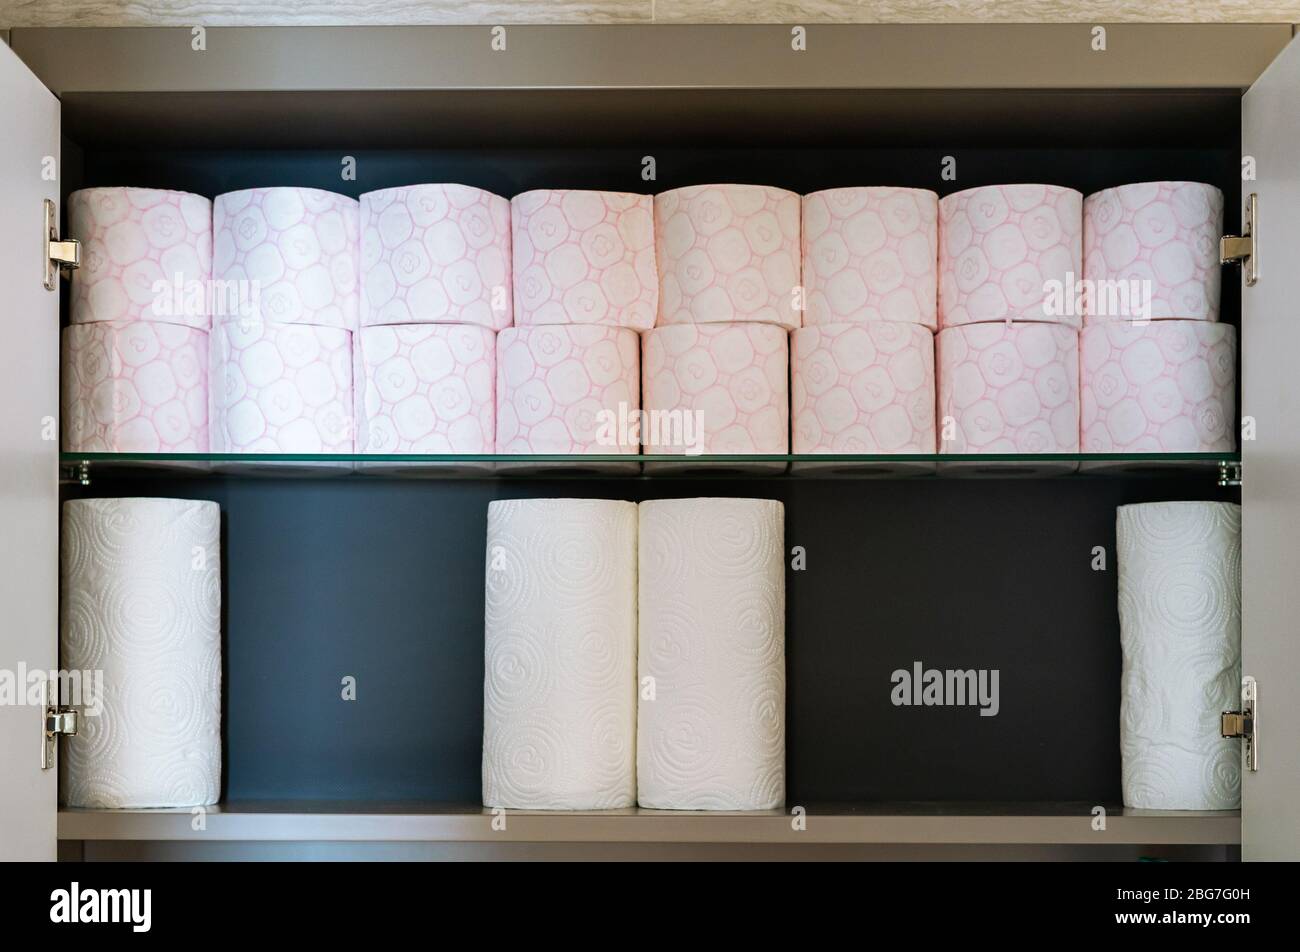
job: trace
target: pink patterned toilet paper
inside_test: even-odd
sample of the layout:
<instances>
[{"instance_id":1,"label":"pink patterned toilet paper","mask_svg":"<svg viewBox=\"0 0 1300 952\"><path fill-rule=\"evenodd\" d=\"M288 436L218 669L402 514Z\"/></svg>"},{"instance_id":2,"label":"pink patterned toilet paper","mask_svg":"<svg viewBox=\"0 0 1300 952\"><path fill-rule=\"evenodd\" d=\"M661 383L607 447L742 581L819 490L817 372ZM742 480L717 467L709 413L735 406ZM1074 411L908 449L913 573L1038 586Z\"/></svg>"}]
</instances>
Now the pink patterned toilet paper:
<instances>
[{"instance_id":1,"label":"pink patterned toilet paper","mask_svg":"<svg viewBox=\"0 0 1300 952\"><path fill-rule=\"evenodd\" d=\"M1090 453L1233 452L1236 448L1235 392L1236 388L1236 329L1231 325L1189 320L1163 320L1140 325L1116 321L1084 328L1081 337L1081 423L1083 450Z\"/></svg>"},{"instance_id":2,"label":"pink patterned toilet paper","mask_svg":"<svg viewBox=\"0 0 1300 952\"><path fill-rule=\"evenodd\" d=\"M916 323L934 329L937 325L938 194L918 189L880 187L848 187L815 192L803 197L802 273L807 301L804 325L883 320Z\"/></svg>"},{"instance_id":3,"label":"pink patterned toilet paper","mask_svg":"<svg viewBox=\"0 0 1300 952\"><path fill-rule=\"evenodd\" d=\"M469 323L500 330L511 325L513 318L511 268L510 201L481 189L455 184L425 184L372 191L361 196L361 323L366 326L409 323Z\"/></svg>"},{"instance_id":4,"label":"pink patterned toilet paper","mask_svg":"<svg viewBox=\"0 0 1300 952\"><path fill-rule=\"evenodd\" d=\"M655 263L653 197L628 193L573 190L532 190L511 199L515 324L609 324L643 330L654 326L658 297L658 278Z\"/></svg>"},{"instance_id":5,"label":"pink patterned toilet paper","mask_svg":"<svg viewBox=\"0 0 1300 952\"><path fill-rule=\"evenodd\" d=\"M337 328L298 324L230 324L214 326L211 341L211 450L217 453L351 453L353 449L353 365L351 332Z\"/></svg>"},{"instance_id":6,"label":"pink patterned toilet paper","mask_svg":"<svg viewBox=\"0 0 1300 952\"><path fill-rule=\"evenodd\" d=\"M827 324L795 330L791 337L792 412L793 452L797 454L928 454L936 452L934 334L921 324L883 321Z\"/></svg>"},{"instance_id":7,"label":"pink patterned toilet paper","mask_svg":"<svg viewBox=\"0 0 1300 952\"><path fill-rule=\"evenodd\" d=\"M939 327L1012 320L1053 322L1079 327L1082 317L1068 302L1082 273L1082 195L1076 190L1051 185L1013 184L968 189L944 197L940 202L939 285Z\"/></svg>"},{"instance_id":8,"label":"pink patterned toilet paper","mask_svg":"<svg viewBox=\"0 0 1300 952\"><path fill-rule=\"evenodd\" d=\"M772 323L791 328L800 326L801 314L795 292L800 282L801 196L772 187L747 185L699 185L664 192L654 197L655 246L659 272L658 324L742 322Z\"/></svg>"},{"instance_id":9,"label":"pink patterned toilet paper","mask_svg":"<svg viewBox=\"0 0 1300 952\"><path fill-rule=\"evenodd\" d=\"M214 281L229 288L231 282L248 282L249 291L235 291L249 306L216 317L216 324L230 321L304 324L353 330L358 324L358 202L346 196L312 188L275 187L244 190L217 195L213 208L214 252Z\"/></svg>"},{"instance_id":10,"label":"pink patterned toilet paper","mask_svg":"<svg viewBox=\"0 0 1300 952\"><path fill-rule=\"evenodd\" d=\"M205 330L210 324L207 290L212 271L212 202L205 197L183 192L152 189L111 187L77 190L68 197L69 232L82 243L82 266L73 272L71 292L71 320L73 324L109 321L145 321L180 324Z\"/></svg>"},{"instance_id":11,"label":"pink patterned toilet paper","mask_svg":"<svg viewBox=\"0 0 1300 952\"><path fill-rule=\"evenodd\" d=\"M655 328L643 336L643 404L646 414L642 437L647 454L786 454L789 450L788 334L784 328L771 324L733 323L680 325Z\"/></svg>"},{"instance_id":12,"label":"pink patterned toilet paper","mask_svg":"<svg viewBox=\"0 0 1300 952\"><path fill-rule=\"evenodd\" d=\"M65 452L203 453L209 450L208 419L208 331L184 326L140 321L73 324L62 331L62 372L61 377L62 447Z\"/></svg>"},{"instance_id":13,"label":"pink patterned toilet paper","mask_svg":"<svg viewBox=\"0 0 1300 952\"><path fill-rule=\"evenodd\" d=\"M497 337L497 411L496 450L503 454L638 454L633 428L640 408L638 334L629 328L572 324L517 327L504 330Z\"/></svg>"},{"instance_id":14,"label":"pink patterned toilet paper","mask_svg":"<svg viewBox=\"0 0 1300 952\"><path fill-rule=\"evenodd\" d=\"M948 328L937 334L937 363L939 452L957 454L1026 454L1078 452L1079 445L1079 369L1078 332L1064 325L1040 323L991 323Z\"/></svg>"},{"instance_id":15,"label":"pink patterned toilet paper","mask_svg":"<svg viewBox=\"0 0 1300 952\"><path fill-rule=\"evenodd\" d=\"M1213 186L1192 182L1152 182L1125 185L1090 194L1084 202L1084 276L1090 289L1085 323L1143 318L1173 318L1218 321L1219 315L1221 272L1218 247L1224 224L1224 200L1222 192Z\"/></svg>"},{"instance_id":16,"label":"pink patterned toilet paper","mask_svg":"<svg viewBox=\"0 0 1300 952\"><path fill-rule=\"evenodd\" d=\"M362 415L358 417L357 451L378 454L411 453L491 454L495 445L495 332L477 325L399 325L361 328L358 349L361 365L358 386L363 388Z\"/></svg>"}]
</instances>

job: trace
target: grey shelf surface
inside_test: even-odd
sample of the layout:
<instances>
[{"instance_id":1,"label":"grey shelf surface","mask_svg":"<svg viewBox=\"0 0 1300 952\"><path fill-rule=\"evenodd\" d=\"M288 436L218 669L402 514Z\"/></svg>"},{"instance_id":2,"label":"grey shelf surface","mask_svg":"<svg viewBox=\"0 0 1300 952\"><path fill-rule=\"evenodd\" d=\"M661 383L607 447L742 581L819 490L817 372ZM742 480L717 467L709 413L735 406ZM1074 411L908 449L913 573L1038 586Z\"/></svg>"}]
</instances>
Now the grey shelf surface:
<instances>
[{"instance_id":1,"label":"grey shelf surface","mask_svg":"<svg viewBox=\"0 0 1300 952\"><path fill-rule=\"evenodd\" d=\"M825 844L936 844L1233 845L1241 843L1240 812L1146 811L1107 806L1106 830L1095 830L1091 803L941 803L813 805L806 808L806 828L796 831L791 812L781 810L740 813L702 813L635 809L583 812L492 811L475 804L291 801L230 803L204 808L203 829L195 829L197 810L60 810L58 824L59 839L81 841L303 841L501 843L688 843Z\"/></svg>"}]
</instances>

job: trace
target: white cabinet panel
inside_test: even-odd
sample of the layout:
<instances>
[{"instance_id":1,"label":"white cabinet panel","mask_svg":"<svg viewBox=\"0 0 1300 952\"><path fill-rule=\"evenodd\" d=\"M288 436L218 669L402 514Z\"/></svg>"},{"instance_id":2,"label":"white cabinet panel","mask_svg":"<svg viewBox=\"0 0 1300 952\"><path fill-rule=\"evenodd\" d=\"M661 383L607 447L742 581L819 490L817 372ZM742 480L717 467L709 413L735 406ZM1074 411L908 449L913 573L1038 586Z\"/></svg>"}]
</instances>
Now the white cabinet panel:
<instances>
[{"instance_id":1,"label":"white cabinet panel","mask_svg":"<svg viewBox=\"0 0 1300 952\"><path fill-rule=\"evenodd\" d=\"M0 678L8 677L25 701L26 683L13 684L22 673L57 668L58 479L57 475L58 366L58 294L44 288L43 200L58 200L58 184L44 169L59 158L60 104L6 46L0 45L0 95L4 133L0 140L0 317L4 332L0 347ZM56 770L40 770L41 706L5 700L0 706L0 860L55 859Z\"/></svg>"},{"instance_id":2,"label":"white cabinet panel","mask_svg":"<svg viewBox=\"0 0 1300 952\"><path fill-rule=\"evenodd\" d=\"M1243 673L1258 680L1260 729L1259 770L1243 775L1243 858L1300 860L1300 655L1300 511L1300 272L1296 267L1300 249L1300 44L1292 42L1243 97L1243 154L1256 158L1259 181L1243 183L1243 193L1259 195L1259 220L1256 231L1260 277L1256 286L1243 289L1242 346L1242 413L1256 418L1257 439L1243 441Z\"/></svg>"}]
</instances>

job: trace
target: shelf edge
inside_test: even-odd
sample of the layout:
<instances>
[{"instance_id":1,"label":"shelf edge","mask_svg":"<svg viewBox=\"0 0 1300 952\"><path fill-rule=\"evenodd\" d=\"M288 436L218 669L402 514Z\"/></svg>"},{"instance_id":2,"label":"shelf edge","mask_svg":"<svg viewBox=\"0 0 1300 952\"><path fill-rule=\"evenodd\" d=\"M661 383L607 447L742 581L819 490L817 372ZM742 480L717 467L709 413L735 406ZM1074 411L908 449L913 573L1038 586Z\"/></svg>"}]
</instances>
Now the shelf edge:
<instances>
[{"instance_id":1,"label":"shelf edge","mask_svg":"<svg viewBox=\"0 0 1300 952\"><path fill-rule=\"evenodd\" d=\"M1104 831L1093 830L1091 815L808 815L805 830L795 830L786 814L685 814L636 811L617 813L505 813L505 829L494 829L492 814L464 810L422 813L318 812L314 811L212 812L205 816L205 830L193 830L193 815L187 812L61 810L57 823L60 840L169 841L282 841L509 843L855 844L1114 845L1233 845L1241 843L1240 813L1142 816L1110 815Z\"/></svg>"}]
</instances>

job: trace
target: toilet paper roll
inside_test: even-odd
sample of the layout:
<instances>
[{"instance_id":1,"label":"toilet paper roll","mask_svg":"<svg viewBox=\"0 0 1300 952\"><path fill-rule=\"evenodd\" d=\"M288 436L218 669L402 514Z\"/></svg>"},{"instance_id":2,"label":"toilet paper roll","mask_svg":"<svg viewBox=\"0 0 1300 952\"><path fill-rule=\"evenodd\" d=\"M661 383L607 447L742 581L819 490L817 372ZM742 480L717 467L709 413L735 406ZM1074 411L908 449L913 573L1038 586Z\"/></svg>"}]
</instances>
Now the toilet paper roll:
<instances>
[{"instance_id":1,"label":"toilet paper roll","mask_svg":"<svg viewBox=\"0 0 1300 952\"><path fill-rule=\"evenodd\" d=\"M361 264L362 324L367 325L414 323L469 323L500 330L513 323L511 264L510 201L478 188L454 184L425 184L372 191L361 196L362 259Z\"/></svg>"},{"instance_id":2,"label":"toilet paper roll","mask_svg":"<svg viewBox=\"0 0 1300 952\"><path fill-rule=\"evenodd\" d=\"M495 335L490 329L475 325L399 325L362 328L359 334L364 393L364 414L358 422L359 451L378 454L411 453L491 454L495 447Z\"/></svg>"},{"instance_id":3,"label":"toilet paper roll","mask_svg":"<svg viewBox=\"0 0 1300 952\"><path fill-rule=\"evenodd\" d=\"M958 454L1035 454L1079 452L1079 368L1078 333L1073 328L1050 324L998 324L949 327L937 335L938 420L940 452ZM946 420L953 424L945 430Z\"/></svg>"},{"instance_id":4,"label":"toilet paper roll","mask_svg":"<svg viewBox=\"0 0 1300 952\"><path fill-rule=\"evenodd\" d=\"M1118 597L1123 663L1121 682L1121 741L1123 801L1127 807L1176 810L1227 810L1240 806L1240 742L1220 737L1220 712L1240 708L1240 553L1240 507L1230 503L1180 501L1121 506L1117 517Z\"/></svg>"},{"instance_id":5,"label":"toilet paper roll","mask_svg":"<svg viewBox=\"0 0 1300 952\"><path fill-rule=\"evenodd\" d=\"M186 326L146 322L99 322L69 325L62 332L61 410L62 414L62 449L67 452L144 453L204 453L208 451L208 332Z\"/></svg>"},{"instance_id":6,"label":"toilet paper roll","mask_svg":"<svg viewBox=\"0 0 1300 952\"><path fill-rule=\"evenodd\" d=\"M83 672L79 730L75 742L64 745L60 761L65 805L80 808L179 808L217 803L221 780L220 514L215 502L151 498L106 498L67 501L63 507L61 547L61 664L67 672ZM86 688L102 675L102 698L89 697L98 690Z\"/></svg>"},{"instance_id":7,"label":"toilet paper roll","mask_svg":"<svg viewBox=\"0 0 1300 952\"><path fill-rule=\"evenodd\" d=\"M1075 190L1051 185L1015 184L968 189L946 196L940 201L939 286L939 327L1012 320L1056 322L1079 328L1082 317L1070 301L1082 273L1082 194Z\"/></svg>"},{"instance_id":8,"label":"toilet paper roll","mask_svg":"<svg viewBox=\"0 0 1300 952\"><path fill-rule=\"evenodd\" d=\"M81 242L82 265L72 273L70 317L73 323L140 321L171 323L205 329L211 324L207 285L212 275L213 241L211 200L185 192L153 189L108 187L75 190L68 198L68 223L71 235Z\"/></svg>"},{"instance_id":9,"label":"toilet paper roll","mask_svg":"<svg viewBox=\"0 0 1300 952\"><path fill-rule=\"evenodd\" d=\"M930 454L936 452L934 334L921 324L875 321L867 323L831 324L800 328L791 334L792 426L794 454Z\"/></svg>"},{"instance_id":10,"label":"toilet paper roll","mask_svg":"<svg viewBox=\"0 0 1300 952\"><path fill-rule=\"evenodd\" d=\"M638 801L641 807L692 810L757 810L781 807L785 797L784 531L782 502L762 499L709 498L647 501L640 504L639 567L639 683L653 689L652 698L642 689L638 710L637 757Z\"/></svg>"},{"instance_id":11,"label":"toilet paper roll","mask_svg":"<svg viewBox=\"0 0 1300 952\"><path fill-rule=\"evenodd\" d=\"M1089 323L1140 318L1177 318L1217 321L1219 317L1221 269L1218 244L1224 228L1224 200L1222 192L1213 186L1194 182L1152 182L1125 185L1093 193L1084 202L1084 276L1089 284L1085 321Z\"/></svg>"},{"instance_id":12,"label":"toilet paper roll","mask_svg":"<svg viewBox=\"0 0 1300 952\"><path fill-rule=\"evenodd\" d=\"M359 215L357 200L339 194L311 188L278 187L249 189L218 195L213 205L215 297L244 302L240 307L226 306L215 316L216 324L226 321L306 324L350 330L357 328L359 300L358 275Z\"/></svg>"},{"instance_id":13,"label":"toilet paper roll","mask_svg":"<svg viewBox=\"0 0 1300 952\"><path fill-rule=\"evenodd\" d=\"M486 594L483 775L483 804L493 808L574 810L626 808L636 804L636 505L621 501L578 499L534 499L491 502L488 511Z\"/></svg>"},{"instance_id":14,"label":"toilet paper roll","mask_svg":"<svg viewBox=\"0 0 1300 952\"><path fill-rule=\"evenodd\" d=\"M1081 425L1084 453L1160 453L1233 452L1236 448L1236 329L1229 325L1199 321L1163 320L1142 324L1111 322L1084 327L1081 336Z\"/></svg>"},{"instance_id":15,"label":"toilet paper roll","mask_svg":"<svg viewBox=\"0 0 1300 952\"><path fill-rule=\"evenodd\" d=\"M795 328L802 322L795 291L800 282L801 199L797 194L772 187L745 185L701 185L677 189L654 196L656 254L659 274L658 325L691 323L760 322Z\"/></svg>"},{"instance_id":16,"label":"toilet paper roll","mask_svg":"<svg viewBox=\"0 0 1300 952\"><path fill-rule=\"evenodd\" d=\"M647 414L641 433L647 454L787 454L789 447L788 335L784 328L773 325L747 323L683 325L656 328L643 335L643 405Z\"/></svg>"},{"instance_id":17,"label":"toilet paper roll","mask_svg":"<svg viewBox=\"0 0 1300 952\"><path fill-rule=\"evenodd\" d=\"M552 325L507 328L497 338L497 452L504 454L636 454L640 451L634 422L640 406L638 335L629 328L583 325Z\"/></svg>"},{"instance_id":18,"label":"toilet paper roll","mask_svg":"<svg viewBox=\"0 0 1300 952\"><path fill-rule=\"evenodd\" d=\"M211 388L210 435L213 453L317 454L353 452L353 362L351 333L341 329L298 324L217 324L210 340Z\"/></svg>"},{"instance_id":19,"label":"toilet paper roll","mask_svg":"<svg viewBox=\"0 0 1300 952\"><path fill-rule=\"evenodd\" d=\"M933 330L937 325L938 194L922 189L875 187L850 187L814 192L803 197L802 275L807 299L804 325L883 320L922 324Z\"/></svg>"},{"instance_id":20,"label":"toilet paper roll","mask_svg":"<svg viewBox=\"0 0 1300 952\"><path fill-rule=\"evenodd\" d=\"M654 326L657 311L658 287L654 247L653 197L628 193L573 190L533 190L513 197L511 204L515 324L609 324L643 330Z\"/></svg>"}]
</instances>

